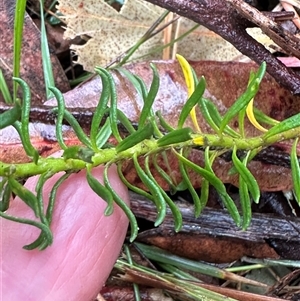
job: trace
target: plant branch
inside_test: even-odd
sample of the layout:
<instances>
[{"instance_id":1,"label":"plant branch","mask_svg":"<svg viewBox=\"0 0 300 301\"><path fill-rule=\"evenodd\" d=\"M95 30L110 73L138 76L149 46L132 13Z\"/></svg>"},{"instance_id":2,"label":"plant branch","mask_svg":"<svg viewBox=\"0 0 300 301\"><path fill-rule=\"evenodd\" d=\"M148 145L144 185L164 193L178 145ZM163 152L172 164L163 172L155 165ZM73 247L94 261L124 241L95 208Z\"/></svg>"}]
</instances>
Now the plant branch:
<instances>
[{"instance_id":1,"label":"plant branch","mask_svg":"<svg viewBox=\"0 0 300 301\"><path fill-rule=\"evenodd\" d=\"M95 153L92 159L92 166L94 167L108 163L117 163L126 160L131 159L133 155L142 156L150 154L160 153L171 147L181 149L181 148L214 147L231 150L235 145L238 150L250 150L264 148L277 142L294 138L300 136L300 127L299 127L265 138L263 135L251 138L236 138L223 135L221 136L213 134L191 134L189 139L185 141L172 144L168 144L165 146L159 146L159 140L151 139L144 140L136 145L123 151L117 152L116 148L102 149ZM62 171L72 171L85 169L88 163L83 160L78 159L50 158L44 158L40 157L37 164L33 163L7 164L0 161L0 176L10 176L12 175L17 178L26 178L35 175L41 174L50 170L54 173Z\"/></svg>"},{"instance_id":2,"label":"plant branch","mask_svg":"<svg viewBox=\"0 0 300 301\"><path fill-rule=\"evenodd\" d=\"M241 52L246 55L260 65L264 60L267 64L267 71L283 86L288 89L294 94L300 94L300 79L295 72L285 66L277 59L261 44L254 39L246 32L246 28L253 26L254 22L281 47L288 50L288 52L300 57L300 53L297 45L299 45L299 39L284 29L279 25L251 6L240 0L184 0L180 1L176 0L145 0L167 9L180 15L188 18L204 26L218 34L233 45Z\"/></svg>"}]
</instances>

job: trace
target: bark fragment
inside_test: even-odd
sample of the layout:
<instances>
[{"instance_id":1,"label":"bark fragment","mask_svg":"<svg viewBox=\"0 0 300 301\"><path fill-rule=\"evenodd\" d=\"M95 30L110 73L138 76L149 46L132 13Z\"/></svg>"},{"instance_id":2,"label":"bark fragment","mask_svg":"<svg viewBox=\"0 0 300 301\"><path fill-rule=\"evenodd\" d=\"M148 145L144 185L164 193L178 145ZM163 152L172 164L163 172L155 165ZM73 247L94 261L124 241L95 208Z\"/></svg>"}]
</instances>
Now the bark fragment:
<instances>
[{"instance_id":1,"label":"bark fragment","mask_svg":"<svg viewBox=\"0 0 300 301\"><path fill-rule=\"evenodd\" d=\"M180 15L190 19L204 26L218 34L237 48L241 52L259 64L265 61L267 64L267 70L281 85L289 90L294 94L300 94L300 77L293 71L285 66L277 59L261 44L248 35L246 31L246 27L252 27L254 23L259 26L263 31L281 47L289 53L293 53L296 57L300 58L300 52L299 48L300 42L299 38L292 34L257 10L241 0L185 0L181 1L175 0L145 0L167 9Z\"/></svg>"}]
</instances>

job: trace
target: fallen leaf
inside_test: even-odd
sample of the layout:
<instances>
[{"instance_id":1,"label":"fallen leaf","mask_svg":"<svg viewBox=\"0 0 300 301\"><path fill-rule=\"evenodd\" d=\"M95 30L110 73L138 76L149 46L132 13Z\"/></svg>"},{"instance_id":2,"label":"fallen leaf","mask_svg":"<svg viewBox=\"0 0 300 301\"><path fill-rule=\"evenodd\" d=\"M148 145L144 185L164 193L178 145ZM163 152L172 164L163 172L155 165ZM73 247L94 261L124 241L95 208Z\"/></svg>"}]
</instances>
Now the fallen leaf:
<instances>
[{"instance_id":1,"label":"fallen leaf","mask_svg":"<svg viewBox=\"0 0 300 301\"><path fill-rule=\"evenodd\" d=\"M41 49L40 36L40 32L27 13L25 14L23 40L21 59L21 71L20 69L21 78L27 82L31 90L33 104L41 104L45 99L45 87L43 73ZM0 17L1 21L0 26L0 42L2 46L0 48L0 66L11 92L12 90L13 60L13 30L14 24L13 19L15 2L13 1L0 0ZM70 88L64 72L56 56L51 53L51 60L53 72L57 87L63 92L67 92ZM0 92L0 101L3 101L2 95Z\"/></svg>"},{"instance_id":2,"label":"fallen leaf","mask_svg":"<svg viewBox=\"0 0 300 301\"><path fill-rule=\"evenodd\" d=\"M197 61L202 60L229 61L240 59L244 56L233 46L228 42L212 31L209 30L203 26L198 25L198 28L182 39L177 42L177 52L189 60L193 60ZM186 32L196 25L198 24L181 16L180 21L180 36Z\"/></svg>"},{"instance_id":3,"label":"fallen leaf","mask_svg":"<svg viewBox=\"0 0 300 301\"><path fill-rule=\"evenodd\" d=\"M71 1L65 0L60 2L58 8L60 12L64 14L64 18L68 26L65 33L65 38L73 38L79 35L87 35L92 37L84 46L72 45L71 48L76 51L78 58L78 63L83 65L86 70L93 71L96 65L104 66L112 60L134 45L165 10L144 1L136 0L125 0L124 4L119 12L102 0L96 1L79 1L81 0ZM140 56L146 54L161 43L162 34L159 34L141 46L134 56Z\"/></svg>"},{"instance_id":4,"label":"fallen leaf","mask_svg":"<svg viewBox=\"0 0 300 301\"><path fill-rule=\"evenodd\" d=\"M78 63L84 66L85 70L94 71L94 66L105 66L120 55L136 44L139 40L164 11L163 9L140 0L126 0L123 5L120 12L118 12L102 0L95 3L92 1L76 1L62 0L58 7L59 11L63 13L65 21L68 24L64 37L68 39L81 35L86 35L91 37L85 45L71 45L71 49L75 51L78 56ZM208 60L229 61L241 56L241 53L238 51L229 43L216 34L202 26L198 26L198 28L176 43L176 51L191 60ZM162 55L162 50L152 53L150 52L163 45L162 31L160 32L140 47L130 59L135 59L147 54L147 59L160 59ZM185 34L189 30L198 24L185 18L180 18L180 20L173 24L173 28L179 27L178 36ZM175 30L173 30L172 41L175 37Z\"/></svg>"},{"instance_id":5,"label":"fallen leaf","mask_svg":"<svg viewBox=\"0 0 300 301\"><path fill-rule=\"evenodd\" d=\"M256 27L252 28L247 28L246 30L248 34L260 43L265 46L265 48L269 50L272 53L276 52L281 50L281 48L275 44L273 40L271 39L265 34L263 32L260 28Z\"/></svg>"}]
</instances>

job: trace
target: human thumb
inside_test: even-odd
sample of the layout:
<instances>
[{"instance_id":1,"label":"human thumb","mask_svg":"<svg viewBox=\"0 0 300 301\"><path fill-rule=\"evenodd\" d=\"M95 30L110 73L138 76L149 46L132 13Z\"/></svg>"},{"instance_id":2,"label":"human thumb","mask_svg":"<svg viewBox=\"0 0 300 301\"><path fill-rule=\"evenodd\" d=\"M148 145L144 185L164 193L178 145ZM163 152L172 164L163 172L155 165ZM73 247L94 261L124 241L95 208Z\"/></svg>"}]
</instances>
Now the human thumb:
<instances>
[{"instance_id":1,"label":"human thumb","mask_svg":"<svg viewBox=\"0 0 300 301\"><path fill-rule=\"evenodd\" d=\"M105 282L120 252L129 222L123 211L115 204L113 215L104 217L104 211L107 204L93 192L87 183L85 170L78 173L72 174L58 189L51 228L54 236L53 244L43 251L35 250L29 251L22 249L23 246L32 242L39 236L40 230L31 226L0 219L1 239L1 264L0 287L3 301L19 300L34 301L58 301L62 300L75 301L90 301L96 296ZM15 198L6 214L34 219L32 211L19 198ZM113 187L123 200L129 203L128 191L119 178L115 166L109 168L109 178ZM60 175L55 175L46 182L43 193L44 199L48 198L50 190L58 179ZM33 192L37 183L38 177L32 177L24 185ZM103 180L103 167L93 168L93 174L101 183Z\"/></svg>"}]
</instances>

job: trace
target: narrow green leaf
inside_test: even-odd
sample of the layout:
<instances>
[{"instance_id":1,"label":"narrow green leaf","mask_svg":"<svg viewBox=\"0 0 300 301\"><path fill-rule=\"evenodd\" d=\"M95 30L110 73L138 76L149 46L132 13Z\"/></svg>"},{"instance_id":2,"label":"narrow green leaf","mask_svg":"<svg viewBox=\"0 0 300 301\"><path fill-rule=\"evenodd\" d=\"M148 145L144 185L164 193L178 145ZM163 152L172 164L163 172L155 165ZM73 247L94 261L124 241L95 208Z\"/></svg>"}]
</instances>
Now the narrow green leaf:
<instances>
[{"instance_id":1,"label":"narrow green leaf","mask_svg":"<svg viewBox=\"0 0 300 301\"><path fill-rule=\"evenodd\" d=\"M147 123L143 128L135 132L120 142L116 147L116 152L118 153L122 151L126 150L132 147L146 139L149 139L153 134L153 126L151 123Z\"/></svg>"},{"instance_id":2,"label":"narrow green leaf","mask_svg":"<svg viewBox=\"0 0 300 301\"><path fill-rule=\"evenodd\" d=\"M233 273L225 272L221 269L216 267L209 264L203 263L199 261L196 262L192 260L180 257L162 249L154 246L150 246L140 243L134 243L141 252L148 258L152 260L173 265L182 269L187 270L194 271L203 274L208 275L222 279L226 279L226 276L230 278L229 274L233 275L232 280L235 276Z\"/></svg>"},{"instance_id":3,"label":"narrow green leaf","mask_svg":"<svg viewBox=\"0 0 300 301\"><path fill-rule=\"evenodd\" d=\"M17 0L16 3L14 19L14 32L13 36L14 38L13 43L14 41L13 52L13 77L18 78L20 77L20 68L21 54L22 44L23 32L23 28L25 13L26 4L26 0ZM17 92L18 82L14 80L13 85L13 96L14 102L17 98Z\"/></svg>"},{"instance_id":4,"label":"narrow green leaf","mask_svg":"<svg viewBox=\"0 0 300 301\"><path fill-rule=\"evenodd\" d=\"M56 199L57 191L60 186L71 174L72 173L65 173L56 181L51 190L49 196L49 201L48 206L46 212L46 217L48 221L48 224L51 225L53 213L55 201Z\"/></svg>"},{"instance_id":5,"label":"narrow green leaf","mask_svg":"<svg viewBox=\"0 0 300 301\"><path fill-rule=\"evenodd\" d=\"M123 68L118 68L117 71L118 71L124 75L132 84L142 99L146 99L147 97L148 91L147 93L147 88L143 80L137 76L133 74L129 71Z\"/></svg>"},{"instance_id":6,"label":"narrow green leaf","mask_svg":"<svg viewBox=\"0 0 300 301\"><path fill-rule=\"evenodd\" d=\"M242 176L240 174L239 176L239 192L241 208L243 216L242 217L242 229L245 230L249 227L251 220L251 215L252 217L251 211L252 213L251 206L251 201L250 199L248 186L246 182Z\"/></svg>"},{"instance_id":7,"label":"narrow green leaf","mask_svg":"<svg viewBox=\"0 0 300 301\"><path fill-rule=\"evenodd\" d=\"M26 154L33 159L34 162L36 165L39 157L37 150L32 146L29 131L29 120L31 101L31 92L29 87L26 82L19 78L14 77L13 80L18 83L21 87L23 92L22 111L21 116L21 121L20 125L22 134L21 137L22 143L24 147Z\"/></svg>"},{"instance_id":8,"label":"narrow green leaf","mask_svg":"<svg viewBox=\"0 0 300 301\"><path fill-rule=\"evenodd\" d=\"M102 90L101 94L100 99L97 105L92 119L90 133L90 139L94 150L98 149L97 148L97 136L99 129L99 127L105 113L111 94L110 86L111 84L108 77L108 73L105 69L101 68L96 68L95 70L100 76L102 83Z\"/></svg>"},{"instance_id":9,"label":"narrow green leaf","mask_svg":"<svg viewBox=\"0 0 300 301\"><path fill-rule=\"evenodd\" d=\"M293 143L291 153L291 170L293 182L294 188L293 186L294 195L296 200L300 207L300 173L299 160L297 154L297 146L299 138L296 138Z\"/></svg>"},{"instance_id":10,"label":"narrow green leaf","mask_svg":"<svg viewBox=\"0 0 300 301\"><path fill-rule=\"evenodd\" d=\"M286 119L274 126L263 135L262 139L266 139L270 137L295 128L300 126L300 113L297 114Z\"/></svg>"},{"instance_id":11,"label":"narrow green leaf","mask_svg":"<svg viewBox=\"0 0 300 301\"><path fill-rule=\"evenodd\" d=\"M145 169L146 173L149 178L157 187L160 191L161 194L164 199L164 200L168 205L171 210L172 213L174 218L175 231L178 232L182 227L182 217L181 213L179 209L174 203L172 200L160 186L155 179L152 174L150 170L149 163L149 157L148 155L145 159Z\"/></svg>"},{"instance_id":12,"label":"narrow green leaf","mask_svg":"<svg viewBox=\"0 0 300 301\"><path fill-rule=\"evenodd\" d=\"M192 67L193 66L190 66L193 78L193 80L196 87L199 83L199 80L195 71ZM201 76L200 81L202 78Z\"/></svg>"},{"instance_id":13,"label":"narrow green leaf","mask_svg":"<svg viewBox=\"0 0 300 301\"><path fill-rule=\"evenodd\" d=\"M118 118L117 99L117 95L116 86L113 78L111 73L107 72L108 73L107 75L110 85L110 96L111 94L110 103L110 107L109 111L110 113L109 115L112 133L118 142L120 142L122 141L122 137L120 135L118 128Z\"/></svg>"},{"instance_id":14,"label":"narrow green leaf","mask_svg":"<svg viewBox=\"0 0 300 301\"><path fill-rule=\"evenodd\" d=\"M141 298L141 294L139 289L139 285L135 283L133 283L134 295L134 300L137 301L142 301ZM125 250L126 258L129 264L133 266L134 264L129 247L125 244L123 245L125 246L123 246Z\"/></svg>"},{"instance_id":15,"label":"narrow green leaf","mask_svg":"<svg viewBox=\"0 0 300 301\"><path fill-rule=\"evenodd\" d=\"M200 110L205 120L210 126L211 128L217 132L219 131L219 127L215 122L213 118L214 115L219 113L215 106L211 105L212 103L212 102L202 97L201 98L199 102L198 102ZM213 115L212 113L213 110Z\"/></svg>"},{"instance_id":16,"label":"narrow green leaf","mask_svg":"<svg viewBox=\"0 0 300 301\"><path fill-rule=\"evenodd\" d=\"M159 122L160 124L164 129L165 130L168 132L170 132L174 130L174 129L163 117L160 111L157 111L156 114L159 119Z\"/></svg>"},{"instance_id":17,"label":"narrow green leaf","mask_svg":"<svg viewBox=\"0 0 300 301\"><path fill-rule=\"evenodd\" d=\"M58 142L61 149L65 150L67 147L64 141L62 133L62 128L65 111L65 103L63 94L55 87L51 86L48 87L48 88L54 95L57 101L58 115L57 113L56 124L56 138Z\"/></svg>"},{"instance_id":18,"label":"narrow green leaf","mask_svg":"<svg viewBox=\"0 0 300 301\"><path fill-rule=\"evenodd\" d=\"M3 74L2 70L0 68L0 91L2 95L5 102L5 103L9 104L13 104L13 101L12 96L10 92L6 81ZM1 117L0 120L1 122Z\"/></svg>"},{"instance_id":19,"label":"narrow green leaf","mask_svg":"<svg viewBox=\"0 0 300 301\"><path fill-rule=\"evenodd\" d=\"M136 131L134 127L133 128L132 124L127 117L121 110L117 110L117 113L118 119L120 122L125 128L128 132L130 134L134 133Z\"/></svg>"},{"instance_id":20,"label":"narrow green leaf","mask_svg":"<svg viewBox=\"0 0 300 301\"><path fill-rule=\"evenodd\" d=\"M192 139L191 135L193 132L191 128L187 127L188 128L182 128L176 129L169 133L163 136L162 138L158 139L157 144L160 147L168 146L170 145L179 143L187 141L191 139Z\"/></svg>"},{"instance_id":21,"label":"narrow green leaf","mask_svg":"<svg viewBox=\"0 0 300 301\"><path fill-rule=\"evenodd\" d=\"M136 80L139 85L140 89L138 90L137 90L144 101L147 98L148 94L147 86L146 85L142 78L138 77L140 76L135 75L134 76Z\"/></svg>"},{"instance_id":22,"label":"narrow green leaf","mask_svg":"<svg viewBox=\"0 0 300 301\"><path fill-rule=\"evenodd\" d=\"M56 196L57 189L66 178L69 177L70 173L66 173L58 179L51 190L48 204L45 216L44 216L46 220L42 223L49 229L49 232L42 231L37 239L32 243L28 245L26 245L26 249L28 250L32 250L38 248L39 250L43 250L52 244L53 240L53 238L51 232L50 227L52 220L53 211L55 198ZM38 192L38 194L40 193L42 192Z\"/></svg>"},{"instance_id":23,"label":"narrow green leaf","mask_svg":"<svg viewBox=\"0 0 300 301\"><path fill-rule=\"evenodd\" d=\"M209 194L209 182L207 179L203 178L202 180L201 187L201 191L200 200L201 206L203 209L206 205L208 200ZM213 172L212 167L212 166L214 159L214 155L211 159L210 156L210 152L209 147L206 147L205 150L204 154L205 164L205 169L209 171Z\"/></svg>"},{"instance_id":24,"label":"narrow green leaf","mask_svg":"<svg viewBox=\"0 0 300 301\"><path fill-rule=\"evenodd\" d=\"M179 161L179 165L180 173L184 182L187 187L188 190L192 197L194 204L195 210L194 208L195 216L196 217L198 217L200 215L202 208L200 199L197 192L196 191L191 182L185 165L184 165L182 161ZM181 148L180 153L183 157L183 151Z\"/></svg>"},{"instance_id":25,"label":"narrow green leaf","mask_svg":"<svg viewBox=\"0 0 300 301\"><path fill-rule=\"evenodd\" d=\"M0 187L0 211L2 212L6 211L9 207L9 204L12 197L12 192L10 187L8 183L8 179L6 178L1 178Z\"/></svg>"},{"instance_id":26,"label":"narrow green leaf","mask_svg":"<svg viewBox=\"0 0 300 301\"><path fill-rule=\"evenodd\" d=\"M225 126L228 125L231 120L244 108L245 108L258 91L260 83L265 73L266 69L266 64L267 63L263 62L260 67L256 74L253 77L253 79L249 84L246 90L235 102L228 110L224 116L222 121L220 125L219 134L221 134L224 130Z\"/></svg>"},{"instance_id":27,"label":"narrow green leaf","mask_svg":"<svg viewBox=\"0 0 300 301\"><path fill-rule=\"evenodd\" d=\"M69 124L72 127L76 134L78 139L85 145L90 148L92 148L92 145L90 140L85 133L77 121L71 113L67 110L65 110L64 113L64 118ZM59 113L58 112L58 108L53 108L52 111L55 114Z\"/></svg>"},{"instance_id":28,"label":"narrow green leaf","mask_svg":"<svg viewBox=\"0 0 300 301\"><path fill-rule=\"evenodd\" d=\"M45 184L45 183L49 178L53 176L53 173L51 172L47 172L40 175L36 186L35 188L37 200L38 208L38 216L42 223L47 224L45 225L49 226L48 221L44 213L44 207L43 192L43 188Z\"/></svg>"},{"instance_id":29,"label":"narrow green leaf","mask_svg":"<svg viewBox=\"0 0 300 301\"><path fill-rule=\"evenodd\" d=\"M152 68L153 77L151 85L148 93L146 98L144 99L144 103L143 108L140 115L138 129L139 129L143 128L146 122L147 118L148 118L153 114L150 114L156 96L158 92L159 86L160 81L158 72L155 66L156 65L150 64L151 70Z\"/></svg>"},{"instance_id":30,"label":"narrow green leaf","mask_svg":"<svg viewBox=\"0 0 300 301\"><path fill-rule=\"evenodd\" d=\"M202 97L199 103L200 110L204 118L209 125L218 133L219 129L222 119L222 117L214 103L210 100ZM241 135L234 130L228 125L226 125L223 132L233 137L239 138L240 136Z\"/></svg>"},{"instance_id":31,"label":"narrow green leaf","mask_svg":"<svg viewBox=\"0 0 300 301\"><path fill-rule=\"evenodd\" d=\"M160 138L164 136L159 127L157 122L155 118L155 115L151 113L151 118L149 118L149 122L152 124L153 130L153 136L156 138Z\"/></svg>"},{"instance_id":32,"label":"narrow green leaf","mask_svg":"<svg viewBox=\"0 0 300 301\"><path fill-rule=\"evenodd\" d=\"M254 113L255 117L259 123L264 123L273 126L277 125L280 122L270 117L265 114L260 110L254 107Z\"/></svg>"},{"instance_id":33,"label":"narrow green leaf","mask_svg":"<svg viewBox=\"0 0 300 301\"><path fill-rule=\"evenodd\" d=\"M247 107L243 108L238 112L238 118L239 132L242 138L245 138L245 123L246 109Z\"/></svg>"},{"instance_id":34,"label":"narrow green leaf","mask_svg":"<svg viewBox=\"0 0 300 301\"><path fill-rule=\"evenodd\" d=\"M55 87L55 82L53 74L52 65L50 54L47 37L45 22L44 17L44 0L40 0L40 5L41 33L41 45L42 61L43 67L44 79L46 90L46 95L47 99L49 99L54 96L50 93L54 91L48 88L53 87Z\"/></svg>"},{"instance_id":35,"label":"narrow green leaf","mask_svg":"<svg viewBox=\"0 0 300 301\"><path fill-rule=\"evenodd\" d=\"M105 123L104 124L100 129L96 137L96 145L98 149L101 149L103 145L105 145L110 137L112 133L110 120L111 119L107 118Z\"/></svg>"},{"instance_id":36,"label":"narrow green leaf","mask_svg":"<svg viewBox=\"0 0 300 301\"><path fill-rule=\"evenodd\" d=\"M91 169L90 165L87 169L87 173L86 175L87 181L92 190L105 201L107 202L107 206L105 210L105 215L111 215L113 212L113 196L110 191L97 180L91 173Z\"/></svg>"},{"instance_id":37,"label":"narrow green leaf","mask_svg":"<svg viewBox=\"0 0 300 301\"><path fill-rule=\"evenodd\" d=\"M204 208L206 205L208 201L209 195L209 181L205 179L202 179L201 188L200 200L201 208Z\"/></svg>"},{"instance_id":38,"label":"narrow green leaf","mask_svg":"<svg viewBox=\"0 0 300 301\"><path fill-rule=\"evenodd\" d=\"M70 173L66 173L60 177L53 186L50 192L49 197L49 201L46 212L46 216L45 214L49 227L50 227L52 220L54 207L57 191L57 190L62 183L72 174ZM45 233L43 232L40 234L44 236L44 241L38 245L39 250L43 250L49 246L52 242L49 245L49 241L46 236L45 238Z\"/></svg>"},{"instance_id":39,"label":"narrow green leaf","mask_svg":"<svg viewBox=\"0 0 300 301\"><path fill-rule=\"evenodd\" d=\"M39 215L38 201L36 196L30 191L18 182L18 181L11 177L8 178L8 183L13 193L23 200L25 204L29 206L34 212L35 216L38 217Z\"/></svg>"},{"instance_id":40,"label":"narrow green leaf","mask_svg":"<svg viewBox=\"0 0 300 301\"><path fill-rule=\"evenodd\" d=\"M177 128L179 129L183 127L184 123L189 115L194 106L198 103L202 96L205 90L206 84L204 77L201 77L200 81L196 87L194 92L193 93L187 101L183 107L181 113L179 117L178 124Z\"/></svg>"},{"instance_id":41,"label":"narrow green leaf","mask_svg":"<svg viewBox=\"0 0 300 301\"><path fill-rule=\"evenodd\" d=\"M132 191L140 195L141 195L150 200L153 202L154 202L154 197L150 194L144 190L137 187L138 186L133 185L129 182L127 180L124 175L122 171L122 165L121 163L117 165L118 174L123 183Z\"/></svg>"},{"instance_id":42,"label":"narrow green leaf","mask_svg":"<svg viewBox=\"0 0 300 301\"><path fill-rule=\"evenodd\" d=\"M109 116L111 128L112 133L118 142L122 142L122 138L120 135L118 127L118 119L117 96L117 91L115 83L112 74L105 69L98 66L95 70L100 74L102 81L102 94L104 89L105 93L109 93L108 96L110 100L109 112ZM104 108L107 104L106 100L106 96L104 96L105 101L102 101L102 95L99 103L98 106L102 103L103 113L104 115ZM101 121L103 114L99 110L98 114L101 116L100 122ZM98 128L99 126L99 117L98 119Z\"/></svg>"},{"instance_id":43,"label":"narrow green leaf","mask_svg":"<svg viewBox=\"0 0 300 301\"><path fill-rule=\"evenodd\" d=\"M138 232L138 225L135 216L128 206L112 187L108 177L108 171L109 165L106 165L104 172L104 182L105 188L109 190L109 191L112 195L115 202L124 212L128 218L130 223L131 229L131 234L130 239L131 243L137 236Z\"/></svg>"},{"instance_id":44,"label":"narrow green leaf","mask_svg":"<svg viewBox=\"0 0 300 301\"><path fill-rule=\"evenodd\" d=\"M249 170L246 166L250 152L247 153L247 155L244 160L245 163L242 163L238 158L236 154L236 146L234 146L232 154L232 160L235 167L238 172L242 177L247 185L254 202L257 203L259 202L260 194L260 189L256 180Z\"/></svg>"},{"instance_id":45,"label":"narrow green leaf","mask_svg":"<svg viewBox=\"0 0 300 301\"><path fill-rule=\"evenodd\" d=\"M176 193L177 189L173 182L172 178L169 175L169 174L164 171L158 164L158 159L157 157L161 155L161 153L157 153L156 155L155 153L153 160L153 164L155 168L159 174L168 184L170 193L172 194Z\"/></svg>"},{"instance_id":46,"label":"narrow green leaf","mask_svg":"<svg viewBox=\"0 0 300 301\"><path fill-rule=\"evenodd\" d=\"M44 208L43 191L43 187L45 183L52 175L51 173L45 173L40 176L37 184L35 189L37 194L38 206L38 212L39 218L41 221L41 223L48 227L49 227L48 221L44 213ZM52 244L52 238L51 241L47 241L47 235L42 231L36 240L26 246L27 251L28 250L32 250L38 248L41 250L48 246Z\"/></svg>"},{"instance_id":47,"label":"narrow green leaf","mask_svg":"<svg viewBox=\"0 0 300 301\"><path fill-rule=\"evenodd\" d=\"M21 108L17 103L13 108L0 114L0 129L2 129L10 125L11 125L15 122L20 119L21 115Z\"/></svg>"},{"instance_id":48,"label":"narrow green leaf","mask_svg":"<svg viewBox=\"0 0 300 301\"><path fill-rule=\"evenodd\" d=\"M52 242L53 240L52 232L51 231L49 227L39 222L33 220L22 218L20 218L12 216L0 211L0 217L16 222L29 225L36 227L45 233L46 240ZM29 250L27 246L25 245L22 249Z\"/></svg>"},{"instance_id":49,"label":"narrow green leaf","mask_svg":"<svg viewBox=\"0 0 300 301\"><path fill-rule=\"evenodd\" d=\"M166 215L166 203L160 189L159 190L159 186L154 183L148 176L144 171L139 164L136 153L134 153L133 158L133 162L138 175L141 180L145 185L152 195L153 197L153 201L156 207L157 211L157 217L155 222L155 226L156 226L160 225L163 221Z\"/></svg>"},{"instance_id":50,"label":"narrow green leaf","mask_svg":"<svg viewBox=\"0 0 300 301\"><path fill-rule=\"evenodd\" d=\"M216 175L210 171L207 170L195 164L177 153L176 155L179 159L181 161L187 166L189 167L199 174L207 180L208 180L211 185L215 187L215 188L219 194L225 206L233 219L238 226L240 225L240 216L237 208L234 202L230 196L228 194L224 185L220 179L216 177Z\"/></svg>"}]
</instances>

